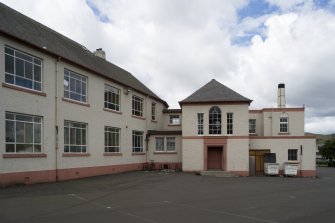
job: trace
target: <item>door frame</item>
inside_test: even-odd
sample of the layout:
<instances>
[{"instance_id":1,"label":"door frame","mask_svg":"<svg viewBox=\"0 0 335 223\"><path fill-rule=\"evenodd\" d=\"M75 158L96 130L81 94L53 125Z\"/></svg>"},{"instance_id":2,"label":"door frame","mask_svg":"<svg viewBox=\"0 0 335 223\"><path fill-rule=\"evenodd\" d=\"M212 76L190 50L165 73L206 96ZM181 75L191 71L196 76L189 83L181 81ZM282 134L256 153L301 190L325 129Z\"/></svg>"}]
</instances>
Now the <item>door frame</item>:
<instances>
[{"instance_id":1,"label":"door frame","mask_svg":"<svg viewBox=\"0 0 335 223\"><path fill-rule=\"evenodd\" d=\"M208 169L208 165L207 167L208 161L208 148L211 147L221 147L223 151L222 152L222 170L226 171L227 169L227 137L221 136L217 137L209 136L205 136L204 139L204 170L207 171Z\"/></svg>"},{"instance_id":2,"label":"door frame","mask_svg":"<svg viewBox=\"0 0 335 223\"><path fill-rule=\"evenodd\" d=\"M222 150L220 151L221 159L221 168L220 166L219 170L224 170L224 150L223 146L207 146L207 170L208 168L209 156L208 154L211 149Z\"/></svg>"}]
</instances>

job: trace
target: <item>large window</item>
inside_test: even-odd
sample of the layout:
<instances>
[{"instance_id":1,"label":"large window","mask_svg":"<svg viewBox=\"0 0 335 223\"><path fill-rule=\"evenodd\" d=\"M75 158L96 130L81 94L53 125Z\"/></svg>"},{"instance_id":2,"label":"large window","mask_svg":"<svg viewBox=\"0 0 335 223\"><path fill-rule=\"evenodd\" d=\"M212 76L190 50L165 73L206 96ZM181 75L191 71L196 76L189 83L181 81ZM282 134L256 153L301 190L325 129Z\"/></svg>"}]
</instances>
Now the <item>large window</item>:
<instances>
[{"instance_id":1,"label":"large window","mask_svg":"<svg viewBox=\"0 0 335 223\"><path fill-rule=\"evenodd\" d=\"M135 152L143 152L143 132L139 131L137 131L133 130L132 135L132 143L133 147L132 151Z\"/></svg>"},{"instance_id":2,"label":"large window","mask_svg":"<svg viewBox=\"0 0 335 223\"><path fill-rule=\"evenodd\" d=\"M170 125L180 125L180 116L178 115L170 115L169 122Z\"/></svg>"},{"instance_id":3,"label":"large window","mask_svg":"<svg viewBox=\"0 0 335 223\"><path fill-rule=\"evenodd\" d=\"M255 134L256 132L256 119L249 119L249 134Z\"/></svg>"},{"instance_id":4,"label":"large window","mask_svg":"<svg viewBox=\"0 0 335 223\"><path fill-rule=\"evenodd\" d=\"M227 113L227 134L233 134L233 113Z\"/></svg>"},{"instance_id":5,"label":"large window","mask_svg":"<svg viewBox=\"0 0 335 223\"><path fill-rule=\"evenodd\" d=\"M167 140L167 151L175 151L176 144L175 141L175 137L167 137L166 140L167 138L166 142Z\"/></svg>"},{"instance_id":6,"label":"large window","mask_svg":"<svg viewBox=\"0 0 335 223\"><path fill-rule=\"evenodd\" d=\"M152 102L151 111L151 116L152 114L151 120L155 121L156 119L156 103Z\"/></svg>"},{"instance_id":7,"label":"large window","mask_svg":"<svg viewBox=\"0 0 335 223\"><path fill-rule=\"evenodd\" d=\"M41 151L42 139L41 141L42 135L42 118L38 116L19 114L8 112L5 113L6 143L6 153L40 153Z\"/></svg>"},{"instance_id":8,"label":"large window","mask_svg":"<svg viewBox=\"0 0 335 223\"><path fill-rule=\"evenodd\" d=\"M288 133L288 117L280 117L280 133Z\"/></svg>"},{"instance_id":9,"label":"large window","mask_svg":"<svg viewBox=\"0 0 335 223\"><path fill-rule=\"evenodd\" d=\"M198 122L197 120L198 124L197 126L198 130L198 135L203 135L204 133L204 114L202 113L198 113L197 116Z\"/></svg>"},{"instance_id":10,"label":"large window","mask_svg":"<svg viewBox=\"0 0 335 223\"><path fill-rule=\"evenodd\" d=\"M156 151L164 151L164 137L157 137L155 138L156 140Z\"/></svg>"},{"instance_id":11,"label":"large window","mask_svg":"<svg viewBox=\"0 0 335 223\"><path fill-rule=\"evenodd\" d=\"M214 106L210 108L209 113L209 134L221 134L221 109L218 107L216 106Z\"/></svg>"},{"instance_id":12,"label":"large window","mask_svg":"<svg viewBox=\"0 0 335 223\"><path fill-rule=\"evenodd\" d=\"M107 85L105 85L104 96L104 108L110 109L116 111L120 111L120 89Z\"/></svg>"},{"instance_id":13,"label":"large window","mask_svg":"<svg viewBox=\"0 0 335 223\"><path fill-rule=\"evenodd\" d=\"M143 98L139 97L135 95L133 95L132 98L132 115L136 116L143 117Z\"/></svg>"},{"instance_id":14,"label":"large window","mask_svg":"<svg viewBox=\"0 0 335 223\"><path fill-rule=\"evenodd\" d=\"M297 161L297 151L299 150L295 149L289 149L288 152L288 160L291 161Z\"/></svg>"},{"instance_id":15,"label":"large window","mask_svg":"<svg viewBox=\"0 0 335 223\"><path fill-rule=\"evenodd\" d=\"M66 153L70 152L71 153L85 153L87 150L87 144L86 140L87 136L87 124L85 123L76 122L68 121L64 121L64 152Z\"/></svg>"},{"instance_id":16,"label":"large window","mask_svg":"<svg viewBox=\"0 0 335 223\"><path fill-rule=\"evenodd\" d=\"M41 91L42 85L42 60L38 58L33 56L9 47L5 45L5 82L11 84L38 91Z\"/></svg>"},{"instance_id":17,"label":"large window","mask_svg":"<svg viewBox=\"0 0 335 223\"><path fill-rule=\"evenodd\" d=\"M64 98L86 103L87 101L87 77L66 69L64 69Z\"/></svg>"},{"instance_id":18,"label":"large window","mask_svg":"<svg viewBox=\"0 0 335 223\"><path fill-rule=\"evenodd\" d=\"M120 152L120 128L111 127L105 126L105 151L106 153L111 152Z\"/></svg>"}]
</instances>

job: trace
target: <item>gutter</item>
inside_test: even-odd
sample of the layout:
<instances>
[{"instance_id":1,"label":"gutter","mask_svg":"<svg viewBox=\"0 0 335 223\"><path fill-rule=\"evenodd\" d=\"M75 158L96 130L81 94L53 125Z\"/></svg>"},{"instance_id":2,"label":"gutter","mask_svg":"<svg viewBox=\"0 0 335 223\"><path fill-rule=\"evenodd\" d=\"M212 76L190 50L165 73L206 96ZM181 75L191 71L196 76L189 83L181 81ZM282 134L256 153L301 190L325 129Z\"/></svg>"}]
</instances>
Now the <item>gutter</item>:
<instances>
[{"instance_id":1,"label":"gutter","mask_svg":"<svg viewBox=\"0 0 335 223\"><path fill-rule=\"evenodd\" d=\"M55 71L55 79L56 77L55 86L55 132L56 130L55 139L55 165L56 177L56 181L58 181L58 160L59 142L59 95L58 97L59 92L58 88L59 82L59 63L61 59L59 56L55 63L56 70Z\"/></svg>"}]
</instances>

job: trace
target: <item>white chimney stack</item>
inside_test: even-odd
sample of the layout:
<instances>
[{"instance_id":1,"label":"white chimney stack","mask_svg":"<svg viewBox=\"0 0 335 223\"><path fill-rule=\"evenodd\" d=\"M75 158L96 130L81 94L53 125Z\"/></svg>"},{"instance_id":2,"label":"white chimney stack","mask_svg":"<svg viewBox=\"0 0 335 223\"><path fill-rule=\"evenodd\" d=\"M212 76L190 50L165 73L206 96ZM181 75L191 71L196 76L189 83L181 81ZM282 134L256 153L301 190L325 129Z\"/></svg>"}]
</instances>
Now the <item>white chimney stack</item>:
<instances>
[{"instance_id":1,"label":"white chimney stack","mask_svg":"<svg viewBox=\"0 0 335 223\"><path fill-rule=\"evenodd\" d=\"M286 106L285 91L285 85L284 83L280 83L279 85L278 83L278 98L277 102L278 104L278 108L285 108Z\"/></svg>"},{"instance_id":2,"label":"white chimney stack","mask_svg":"<svg viewBox=\"0 0 335 223\"><path fill-rule=\"evenodd\" d=\"M95 55L105 60L106 60L106 57L104 49L103 51L102 48L100 48L98 49L94 52Z\"/></svg>"}]
</instances>

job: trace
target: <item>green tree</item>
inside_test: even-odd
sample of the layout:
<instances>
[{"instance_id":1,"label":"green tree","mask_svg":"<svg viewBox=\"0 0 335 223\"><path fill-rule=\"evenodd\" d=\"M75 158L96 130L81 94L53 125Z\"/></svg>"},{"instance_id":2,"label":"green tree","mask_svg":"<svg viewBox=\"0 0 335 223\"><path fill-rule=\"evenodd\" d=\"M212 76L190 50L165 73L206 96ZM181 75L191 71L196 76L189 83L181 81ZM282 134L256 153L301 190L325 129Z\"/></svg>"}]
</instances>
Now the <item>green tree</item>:
<instances>
[{"instance_id":1,"label":"green tree","mask_svg":"<svg viewBox=\"0 0 335 223\"><path fill-rule=\"evenodd\" d=\"M328 166L334 166L335 152L335 138L333 137L325 141L324 145L319 148L320 153L321 155L329 160L329 162Z\"/></svg>"}]
</instances>

